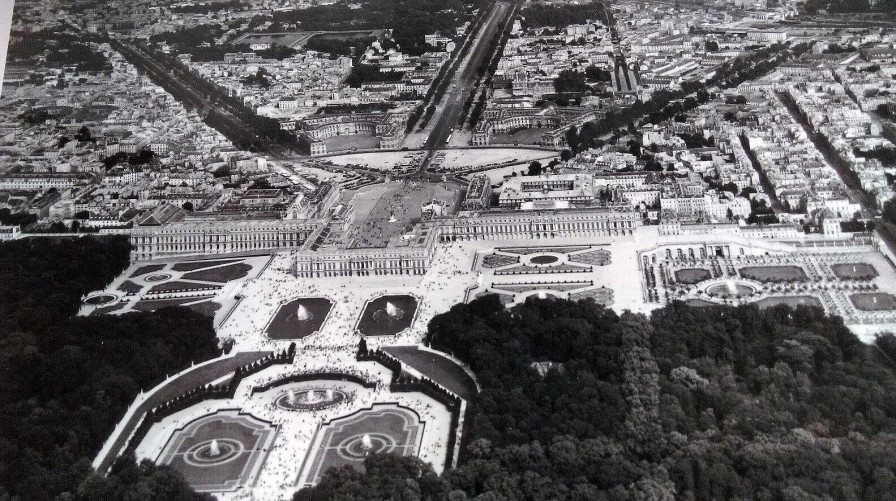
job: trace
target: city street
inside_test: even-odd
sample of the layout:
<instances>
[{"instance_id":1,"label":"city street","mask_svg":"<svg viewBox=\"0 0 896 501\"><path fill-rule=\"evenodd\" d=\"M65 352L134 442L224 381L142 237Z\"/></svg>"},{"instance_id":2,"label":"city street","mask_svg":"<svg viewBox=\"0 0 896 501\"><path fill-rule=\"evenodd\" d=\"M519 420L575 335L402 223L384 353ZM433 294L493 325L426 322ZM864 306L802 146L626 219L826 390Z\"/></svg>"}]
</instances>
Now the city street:
<instances>
[{"instance_id":1,"label":"city street","mask_svg":"<svg viewBox=\"0 0 896 501\"><path fill-rule=\"evenodd\" d=\"M463 111L463 105L470 93L474 91L476 82L478 77L477 70L488 55L489 41L511 20L517 5L506 2L496 2L490 15L473 42L473 46L466 59L461 62L453 77L448 90L438 105L429 125L425 130L429 131L426 145L429 149L429 153L420 168L421 172L425 170L435 150L444 145L452 134Z\"/></svg>"}]
</instances>

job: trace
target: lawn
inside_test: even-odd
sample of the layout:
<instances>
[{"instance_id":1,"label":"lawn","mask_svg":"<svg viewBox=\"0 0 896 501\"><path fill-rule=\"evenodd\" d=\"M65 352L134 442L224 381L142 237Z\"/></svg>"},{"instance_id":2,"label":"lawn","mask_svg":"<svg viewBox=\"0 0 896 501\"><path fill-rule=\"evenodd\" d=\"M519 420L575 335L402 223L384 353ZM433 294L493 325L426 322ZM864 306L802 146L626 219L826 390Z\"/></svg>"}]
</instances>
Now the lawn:
<instances>
[{"instance_id":1,"label":"lawn","mask_svg":"<svg viewBox=\"0 0 896 501\"><path fill-rule=\"evenodd\" d=\"M461 397L467 400L476 395L476 386L473 380L462 367L446 357L440 354L422 350L415 346L392 346L384 348L385 351Z\"/></svg>"},{"instance_id":2,"label":"lawn","mask_svg":"<svg viewBox=\"0 0 896 501\"><path fill-rule=\"evenodd\" d=\"M192 261L177 263L172 266L172 270L186 272L207 268L212 266L239 262L243 261L242 257L237 259L222 259L198 261Z\"/></svg>"},{"instance_id":3,"label":"lawn","mask_svg":"<svg viewBox=\"0 0 896 501\"><path fill-rule=\"evenodd\" d=\"M166 307L179 306L189 303L201 300L204 298L202 297L191 297L187 298L178 298L151 300L140 300L134 305L133 310L146 312L155 310ZM202 313L209 310L211 306L207 306L193 305L188 307ZM209 316L213 315L213 311L209 311ZM214 308L215 310L221 307L218 304L218 308ZM196 306L200 308L194 308ZM210 300L211 296L208 297Z\"/></svg>"},{"instance_id":4,"label":"lawn","mask_svg":"<svg viewBox=\"0 0 896 501\"><path fill-rule=\"evenodd\" d=\"M148 265L142 266L138 268L132 273L131 278L137 277L164 269L166 265L162 264L156 264L152 265Z\"/></svg>"},{"instance_id":5,"label":"lawn","mask_svg":"<svg viewBox=\"0 0 896 501\"><path fill-rule=\"evenodd\" d=\"M846 280L869 280L879 276L877 271L872 265L865 263L849 263L845 264L835 264L830 266L833 272L838 278Z\"/></svg>"},{"instance_id":6,"label":"lawn","mask_svg":"<svg viewBox=\"0 0 896 501\"><path fill-rule=\"evenodd\" d=\"M209 284L200 284L175 280L173 281L165 282L154 286L150 289L149 293L156 293L178 291L207 290L220 290L222 286L218 286Z\"/></svg>"},{"instance_id":7,"label":"lawn","mask_svg":"<svg viewBox=\"0 0 896 501\"><path fill-rule=\"evenodd\" d=\"M675 278L678 283L687 284L695 284L712 278L711 274L708 270L700 268L693 268L691 269L684 269L675 271Z\"/></svg>"},{"instance_id":8,"label":"lawn","mask_svg":"<svg viewBox=\"0 0 896 501\"><path fill-rule=\"evenodd\" d=\"M251 265L243 263L234 264L187 273L183 275L184 279L203 281L207 281L219 283L224 283L246 277L252 269Z\"/></svg>"},{"instance_id":9,"label":"lawn","mask_svg":"<svg viewBox=\"0 0 896 501\"><path fill-rule=\"evenodd\" d=\"M741 277L762 282L790 282L807 280L807 276L805 272L801 267L789 265L783 266L768 266L746 267L739 270Z\"/></svg>"},{"instance_id":10,"label":"lawn","mask_svg":"<svg viewBox=\"0 0 896 501\"><path fill-rule=\"evenodd\" d=\"M864 311L884 311L896 309L896 296L886 293L874 292L876 293L858 293L850 295L850 300L857 309Z\"/></svg>"},{"instance_id":11,"label":"lawn","mask_svg":"<svg viewBox=\"0 0 896 501\"><path fill-rule=\"evenodd\" d=\"M822 307L821 301L815 297L811 296L773 296L754 302L760 309L769 308L781 305L785 305L795 309L796 307L801 306Z\"/></svg>"}]
</instances>

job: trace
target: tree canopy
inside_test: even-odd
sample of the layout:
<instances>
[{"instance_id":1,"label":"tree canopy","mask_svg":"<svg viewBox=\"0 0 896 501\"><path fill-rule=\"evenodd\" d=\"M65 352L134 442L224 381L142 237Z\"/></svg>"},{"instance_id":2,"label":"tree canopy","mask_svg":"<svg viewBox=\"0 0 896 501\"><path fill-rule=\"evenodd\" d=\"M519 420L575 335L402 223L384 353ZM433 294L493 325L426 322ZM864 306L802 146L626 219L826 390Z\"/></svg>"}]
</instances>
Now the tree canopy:
<instances>
[{"instance_id":1,"label":"tree canopy","mask_svg":"<svg viewBox=\"0 0 896 501\"><path fill-rule=\"evenodd\" d=\"M215 333L209 318L183 308L169 308L150 313L76 317L83 294L104 287L128 266L129 246L126 236L98 238L24 239L0 243L0 411L0 499L54 500L59 499L124 499L164 501L188 500L186 483L171 470L123 461L120 474L107 479L93 478L82 492L80 486L91 473L89 464L138 392L160 382L166 375L217 354ZM166 488L150 489L145 486L165 484ZM127 491L128 497L114 494Z\"/></svg>"},{"instance_id":2,"label":"tree canopy","mask_svg":"<svg viewBox=\"0 0 896 501\"><path fill-rule=\"evenodd\" d=\"M472 9L484 7L486 2L479 0L379 0L373 1L365 0L357 3L339 2L334 4L320 5L304 9L274 12L273 17L275 28L282 31L286 25L295 25L304 31L336 30L392 29L392 37L402 51L411 55L419 55L431 49L424 40L425 35L438 32L448 35L454 34L456 28L472 18Z\"/></svg>"},{"instance_id":3,"label":"tree canopy","mask_svg":"<svg viewBox=\"0 0 896 501\"><path fill-rule=\"evenodd\" d=\"M693 307L677 302L655 311L650 318L629 313L619 315L592 302L532 299L507 311L494 295L452 308L431 321L426 339L432 347L453 353L476 372L482 390L468 405L459 467L437 476L415 458L370 457L365 474L346 469L330 471L317 487L297 492L294 500L427 499L644 499L823 499L866 500L887 499L896 488L896 374L886 353L896 354L894 337L881 337L876 347L863 344L841 322L816 308Z\"/></svg>"},{"instance_id":4,"label":"tree canopy","mask_svg":"<svg viewBox=\"0 0 896 501\"><path fill-rule=\"evenodd\" d=\"M593 1L581 4L561 3L529 3L521 12L525 25L532 28L545 27L565 27L572 24L579 24L588 20L599 21L608 25L602 3L598 1Z\"/></svg>"},{"instance_id":5,"label":"tree canopy","mask_svg":"<svg viewBox=\"0 0 896 501\"><path fill-rule=\"evenodd\" d=\"M592 89L585 83L585 74L572 70L562 70L554 80L554 89L558 94L571 93L583 93Z\"/></svg>"}]
</instances>

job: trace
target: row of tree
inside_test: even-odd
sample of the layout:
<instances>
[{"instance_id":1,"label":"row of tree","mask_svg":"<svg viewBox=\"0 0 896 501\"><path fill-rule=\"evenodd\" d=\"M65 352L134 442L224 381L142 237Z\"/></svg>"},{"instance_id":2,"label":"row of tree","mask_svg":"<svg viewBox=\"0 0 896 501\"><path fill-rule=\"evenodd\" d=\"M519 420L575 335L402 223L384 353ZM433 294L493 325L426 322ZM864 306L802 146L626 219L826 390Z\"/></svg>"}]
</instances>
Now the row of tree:
<instances>
[{"instance_id":1,"label":"row of tree","mask_svg":"<svg viewBox=\"0 0 896 501\"><path fill-rule=\"evenodd\" d=\"M600 147L603 143L599 136L607 135L640 119L649 123L657 123L674 118L708 101L710 97L708 90L715 87L722 88L734 87L745 81L753 79L772 71L780 63L805 52L808 48L808 44L800 44L788 49L782 44L775 44L725 63L716 71L715 75L704 82L688 81L682 83L679 90L657 90L648 101L637 101L631 106L615 111L608 111L602 119L586 123L580 128L569 128L566 137L567 143L574 154L591 148Z\"/></svg>"},{"instance_id":2,"label":"row of tree","mask_svg":"<svg viewBox=\"0 0 896 501\"><path fill-rule=\"evenodd\" d=\"M226 136L240 149L254 151L261 151L273 145L290 149L298 149L299 145L295 134L280 128L279 120L258 115L237 97L228 95L227 91L195 74L176 57L158 52L146 52L133 46L125 45L114 39L107 38L102 40L109 43L139 70L147 73L154 82L162 87L186 107L206 112L204 122Z\"/></svg>"},{"instance_id":3,"label":"row of tree","mask_svg":"<svg viewBox=\"0 0 896 501\"><path fill-rule=\"evenodd\" d=\"M469 125L471 129L475 127L485 108L489 94L488 89L492 84L492 78L502 56L504 48L510 35L513 25L512 21L516 16L512 14L499 32L494 34L484 53L489 59L482 59L477 69L477 79L473 87L474 91L470 93L464 105L461 115L464 120L469 112ZM476 90L480 90L477 94ZM475 107L473 104L475 99Z\"/></svg>"}]
</instances>

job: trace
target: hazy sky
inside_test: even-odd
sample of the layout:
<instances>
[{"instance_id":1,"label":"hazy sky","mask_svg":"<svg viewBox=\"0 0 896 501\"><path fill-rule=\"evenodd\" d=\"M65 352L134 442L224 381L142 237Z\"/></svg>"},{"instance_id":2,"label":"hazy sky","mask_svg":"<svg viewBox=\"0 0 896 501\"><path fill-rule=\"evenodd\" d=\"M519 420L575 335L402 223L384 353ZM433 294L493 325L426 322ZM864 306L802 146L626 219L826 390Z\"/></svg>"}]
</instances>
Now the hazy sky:
<instances>
[{"instance_id":1,"label":"hazy sky","mask_svg":"<svg viewBox=\"0 0 896 501\"><path fill-rule=\"evenodd\" d=\"M0 83L2 83L2 78L5 65L11 22L14 0L0 0Z\"/></svg>"}]
</instances>

